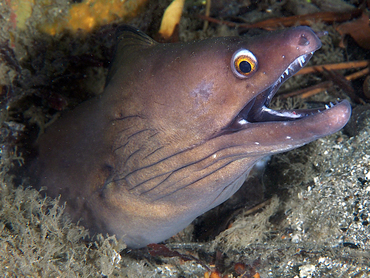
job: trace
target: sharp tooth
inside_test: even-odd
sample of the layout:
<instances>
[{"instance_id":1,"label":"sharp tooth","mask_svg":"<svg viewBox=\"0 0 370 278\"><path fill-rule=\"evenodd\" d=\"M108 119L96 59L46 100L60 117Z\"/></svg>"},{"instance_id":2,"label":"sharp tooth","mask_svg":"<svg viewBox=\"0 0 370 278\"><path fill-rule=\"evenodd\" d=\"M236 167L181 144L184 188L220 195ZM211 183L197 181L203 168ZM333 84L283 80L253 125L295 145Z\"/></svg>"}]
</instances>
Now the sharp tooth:
<instances>
[{"instance_id":1,"label":"sharp tooth","mask_svg":"<svg viewBox=\"0 0 370 278\"><path fill-rule=\"evenodd\" d=\"M330 107L334 107L335 106L332 102L328 103L330 104Z\"/></svg>"},{"instance_id":2,"label":"sharp tooth","mask_svg":"<svg viewBox=\"0 0 370 278\"><path fill-rule=\"evenodd\" d=\"M329 105L325 105L325 108L328 109L330 108Z\"/></svg>"},{"instance_id":3,"label":"sharp tooth","mask_svg":"<svg viewBox=\"0 0 370 278\"><path fill-rule=\"evenodd\" d=\"M297 59L300 66L301 67L303 67L304 59L301 55L300 57L297 58L299 59Z\"/></svg>"},{"instance_id":4,"label":"sharp tooth","mask_svg":"<svg viewBox=\"0 0 370 278\"><path fill-rule=\"evenodd\" d=\"M237 122L241 125L243 125L247 124L247 121L245 119L242 119Z\"/></svg>"},{"instance_id":5,"label":"sharp tooth","mask_svg":"<svg viewBox=\"0 0 370 278\"><path fill-rule=\"evenodd\" d=\"M289 75L289 68L287 68L284 73L284 74Z\"/></svg>"}]
</instances>

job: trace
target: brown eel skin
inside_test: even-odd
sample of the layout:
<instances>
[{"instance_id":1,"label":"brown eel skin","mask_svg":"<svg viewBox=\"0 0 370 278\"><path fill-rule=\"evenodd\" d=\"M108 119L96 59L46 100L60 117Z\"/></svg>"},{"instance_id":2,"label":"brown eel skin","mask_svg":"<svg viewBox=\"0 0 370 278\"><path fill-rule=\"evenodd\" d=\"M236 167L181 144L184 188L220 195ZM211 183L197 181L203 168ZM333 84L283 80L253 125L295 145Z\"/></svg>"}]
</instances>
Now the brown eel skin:
<instances>
[{"instance_id":1,"label":"brown eel skin","mask_svg":"<svg viewBox=\"0 0 370 278\"><path fill-rule=\"evenodd\" d=\"M299 27L250 39L239 37L222 37L187 43L159 44L135 28L122 25L117 32L117 48L103 94L84 103L62 117L39 138L34 174L38 185L47 187L47 195L54 197L61 196L71 217L94 232L114 234L125 241L129 247L138 248L165 240L183 229L198 216L223 202L239 189L254 164L263 157L293 149L340 130L349 120L352 109L346 100L319 110L276 111L268 108L271 99L281 84L306 64L312 55L322 44L310 27Z\"/></svg>"}]
</instances>

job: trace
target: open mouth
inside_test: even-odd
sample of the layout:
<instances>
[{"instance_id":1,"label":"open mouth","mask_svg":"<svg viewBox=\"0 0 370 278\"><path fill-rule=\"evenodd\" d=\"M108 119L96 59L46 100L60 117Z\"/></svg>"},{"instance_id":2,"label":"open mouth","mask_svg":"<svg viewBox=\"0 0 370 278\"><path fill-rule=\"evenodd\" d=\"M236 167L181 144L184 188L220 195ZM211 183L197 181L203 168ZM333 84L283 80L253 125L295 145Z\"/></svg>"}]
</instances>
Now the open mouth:
<instances>
[{"instance_id":1,"label":"open mouth","mask_svg":"<svg viewBox=\"0 0 370 278\"><path fill-rule=\"evenodd\" d=\"M221 134L226 134L236 132L247 127L248 124L253 123L276 121L291 121L309 116L319 112L323 110L331 108L334 104L327 105L321 109L308 109L286 110L275 110L268 108L269 105L273 97L281 85L288 79L306 65L314 53L312 51L311 53L302 55L297 58L291 63L277 80L273 84L250 101L247 104L239 113L230 124L221 131Z\"/></svg>"}]
</instances>

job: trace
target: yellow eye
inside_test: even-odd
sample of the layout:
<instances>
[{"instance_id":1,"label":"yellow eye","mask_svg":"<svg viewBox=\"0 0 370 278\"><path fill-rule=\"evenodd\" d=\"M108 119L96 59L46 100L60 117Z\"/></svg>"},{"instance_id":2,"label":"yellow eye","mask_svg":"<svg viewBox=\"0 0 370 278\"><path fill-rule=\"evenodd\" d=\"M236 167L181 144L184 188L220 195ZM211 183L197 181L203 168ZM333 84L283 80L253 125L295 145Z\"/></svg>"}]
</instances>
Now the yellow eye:
<instances>
[{"instance_id":1,"label":"yellow eye","mask_svg":"<svg viewBox=\"0 0 370 278\"><path fill-rule=\"evenodd\" d=\"M255 57L253 53L248 50L244 49L240 49L233 54L231 61L231 68L233 72L238 78L242 78L243 79L249 77L254 74L257 70L258 66L257 58Z\"/></svg>"}]
</instances>

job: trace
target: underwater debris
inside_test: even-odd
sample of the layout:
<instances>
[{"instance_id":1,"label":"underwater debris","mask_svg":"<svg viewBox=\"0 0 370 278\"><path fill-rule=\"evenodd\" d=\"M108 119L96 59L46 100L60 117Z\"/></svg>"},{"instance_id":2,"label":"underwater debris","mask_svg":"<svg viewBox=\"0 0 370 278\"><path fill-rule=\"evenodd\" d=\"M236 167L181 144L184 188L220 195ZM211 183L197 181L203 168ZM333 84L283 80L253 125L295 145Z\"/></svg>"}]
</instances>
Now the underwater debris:
<instances>
[{"instance_id":1,"label":"underwater debris","mask_svg":"<svg viewBox=\"0 0 370 278\"><path fill-rule=\"evenodd\" d=\"M350 35L356 42L358 45L365 49L370 49L370 35L369 14L365 10L359 18L352 21L340 24L336 29L340 34L342 37L340 44L340 46L344 48L346 44L345 39L346 35Z\"/></svg>"},{"instance_id":2,"label":"underwater debris","mask_svg":"<svg viewBox=\"0 0 370 278\"><path fill-rule=\"evenodd\" d=\"M239 28L239 31L242 32L249 29L260 28L267 30L273 30L277 29L282 26L289 27L299 25L307 25L309 26L318 21L327 23L340 22L346 21L357 17L361 14L362 10L356 9L350 12L320 12L311 14L299 15L288 17L283 17L273 18L258 22L249 24L245 23L238 23L222 20L221 20L203 15L199 15L199 18L215 23L220 24L226 25L230 27L235 27Z\"/></svg>"},{"instance_id":3,"label":"underwater debris","mask_svg":"<svg viewBox=\"0 0 370 278\"><path fill-rule=\"evenodd\" d=\"M297 90L297 91L283 93L277 94L284 98L296 96L300 96L302 99L310 97L319 93L327 90L331 88L335 85L343 90L346 94L349 97L356 103L364 104L365 102L361 97L359 93L354 90L351 81L358 79L365 76L369 75L370 70L369 66L370 62L369 60L365 60L361 61L351 61L340 63L321 65L317 65L309 67L304 68L295 75L302 75L316 72L317 73L322 73L326 76L329 81L324 81L312 86ZM340 73L339 70L352 70L356 68L365 68L345 76ZM366 98L366 78L363 84L363 93Z\"/></svg>"},{"instance_id":4,"label":"underwater debris","mask_svg":"<svg viewBox=\"0 0 370 278\"><path fill-rule=\"evenodd\" d=\"M178 41L178 28L180 21L185 0L174 0L167 8L163 16L159 32L158 31L159 41L162 41L160 42Z\"/></svg>"},{"instance_id":5,"label":"underwater debris","mask_svg":"<svg viewBox=\"0 0 370 278\"><path fill-rule=\"evenodd\" d=\"M22 1L24 0L6 0L4 4L7 4L10 9L11 12L10 17L10 22L13 29L18 28L22 30L26 29L26 24L28 19L31 15L33 10L33 5L35 4L34 0Z\"/></svg>"},{"instance_id":6,"label":"underwater debris","mask_svg":"<svg viewBox=\"0 0 370 278\"><path fill-rule=\"evenodd\" d=\"M40 26L39 25L40 30L51 35L55 35L67 30L74 33L80 30L82 31L89 32L98 27L118 20L123 21L131 19L138 15L148 0L85 0L80 3L76 3L72 4L66 16L54 18L54 22Z\"/></svg>"},{"instance_id":7,"label":"underwater debris","mask_svg":"<svg viewBox=\"0 0 370 278\"><path fill-rule=\"evenodd\" d=\"M320 65L308 66L300 70L296 75L302 75L315 72L322 72L325 70L336 70L347 69L370 67L370 62L369 60L365 60L363 61L349 61L340 63L330 64Z\"/></svg>"}]
</instances>

